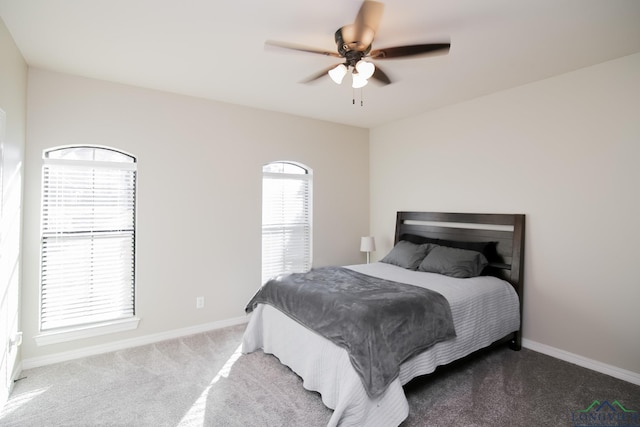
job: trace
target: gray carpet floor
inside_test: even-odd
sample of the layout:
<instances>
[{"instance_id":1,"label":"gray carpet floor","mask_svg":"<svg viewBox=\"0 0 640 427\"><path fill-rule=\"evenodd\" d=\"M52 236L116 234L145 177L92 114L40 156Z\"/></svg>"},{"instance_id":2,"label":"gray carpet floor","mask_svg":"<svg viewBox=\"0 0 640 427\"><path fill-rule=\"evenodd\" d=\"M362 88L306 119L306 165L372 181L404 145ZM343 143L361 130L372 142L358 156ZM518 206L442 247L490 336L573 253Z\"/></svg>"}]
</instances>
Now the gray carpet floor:
<instances>
[{"instance_id":1,"label":"gray carpet floor","mask_svg":"<svg viewBox=\"0 0 640 427\"><path fill-rule=\"evenodd\" d=\"M24 371L22 380L17 382L9 401L0 414L0 426L176 426L180 427L211 426L325 426L332 413L322 404L319 394L303 389L300 378L272 356L259 352L241 356L239 350L244 324L182 338ZM401 427L428 426L570 426L575 424L575 413L588 407L594 400L617 402L640 415L640 387L527 349L517 352L500 347L415 380L405 387L411 414Z\"/></svg>"}]
</instances>

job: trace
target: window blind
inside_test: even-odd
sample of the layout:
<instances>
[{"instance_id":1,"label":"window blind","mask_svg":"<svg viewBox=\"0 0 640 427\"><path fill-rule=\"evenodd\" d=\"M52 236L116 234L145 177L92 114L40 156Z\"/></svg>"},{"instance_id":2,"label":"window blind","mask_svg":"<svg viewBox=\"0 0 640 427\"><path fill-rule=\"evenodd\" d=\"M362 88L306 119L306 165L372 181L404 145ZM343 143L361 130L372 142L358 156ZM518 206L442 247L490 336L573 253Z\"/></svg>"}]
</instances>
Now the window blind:
<instances>
[{"instance_id":1,"label":"window blind","mask_svg":"<svg viewBox=\"0 0 640 427\"><path fill-rule=\"evenodd\" d=\"M311 177L303 168L304 174L281 173L263 172L262 245L262 279L263 283L271 277L284 273L307 272L311 267Z\"/></svg>"},{"instance_id":2,"label":"window blind","mask_svg":"<svg viewBox=\"0 0 640 427\"><path fill-rule=\"evenodd\" d=\"M43 331L131 317L135 315L135 216L136 164L110 161L66 160L45 158L43 169L41 280L41 330Z\"/></svg>"}]
</instances>

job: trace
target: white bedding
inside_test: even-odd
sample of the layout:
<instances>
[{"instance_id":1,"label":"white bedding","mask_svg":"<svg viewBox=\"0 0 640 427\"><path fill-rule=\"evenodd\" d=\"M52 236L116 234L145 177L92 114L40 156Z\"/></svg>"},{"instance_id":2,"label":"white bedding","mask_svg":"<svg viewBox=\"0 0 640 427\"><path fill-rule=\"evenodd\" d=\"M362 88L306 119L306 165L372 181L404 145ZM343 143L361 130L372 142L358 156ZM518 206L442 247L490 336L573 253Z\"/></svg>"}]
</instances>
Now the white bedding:
<instances>
[{"instance_id":1,"label":"white bedding","mask_svg":"<svg viewBox=\"0 0 640 427\"><path fill-rule=\"evenodd\" d=\"M413 271L383 263L373 263L347 267L362 273L427 288L440 293L450 302L457 338L437 344L402 364L399 376L378 399L373 400L368 397L360 379L351 364L346 351L270 306L261 304L253 311L244 336L242 348L243 353L249 353L261 348L266 353L273 354L300 376L306 389L320 392L324 405L335 410L327 426L375 426L386 427L399 425L408 415L409 408L402 386L417 376L433 372L437 367L470 354L519 329L519 303L517 294L508 282L493 277L485 276L468 279L458 279L431 273Z\"/></svg>"}]
</instances>

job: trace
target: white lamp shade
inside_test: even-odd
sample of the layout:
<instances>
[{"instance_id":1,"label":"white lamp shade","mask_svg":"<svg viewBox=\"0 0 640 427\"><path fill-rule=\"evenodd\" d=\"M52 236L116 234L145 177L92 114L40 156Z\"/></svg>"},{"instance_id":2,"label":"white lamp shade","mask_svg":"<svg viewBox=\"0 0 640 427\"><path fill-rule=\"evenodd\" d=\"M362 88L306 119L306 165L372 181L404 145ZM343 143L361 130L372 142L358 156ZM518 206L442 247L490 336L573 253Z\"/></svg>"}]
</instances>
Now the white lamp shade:
<instances>
[{"instance_id":1,"label":"white lamp shade","mask_svg":"<svg viewBox=\"0 0 640 427\"><path fill-rule=\"evenodd\" d=\"M330 78L336 83L340 85L342 81L347 72L347 67L343 64L339 64L339 65L332 69L328 71Z\"/></svg>"},{"instance_id":2,"label":"white lamp shade","mask_svg":"<svg viewBox=\"0 0 640 427\"><path fill-rule=\"evenodd\" d=\"M374 74L375 68L374 64L363 60L361 60L357 62L355 67L361 77L365 79L368 79Z\"/></svg>"},{"instance_id":3,"label":"white lamp shade","mask_svg":"<svg viewBox=\"0 0 640 427\"><path fill-rule=\"evenodd\" d=\"M368 80L358 73L354 71L352 74L352 87L356 89L361 88L367 85L368 81Z\"/></svg>"},{"instance_id":4,"label":"white lamp shade","mask_svg":"<svg viewBox=\"0 0 640 427\"><path fill-rule=\"evenodd\" d=\"M368 237L362 237L361 240L360 251L363 252L372 252L376 250L374 237L370 236L366 236Z\"/></svg>"}]
</instances>

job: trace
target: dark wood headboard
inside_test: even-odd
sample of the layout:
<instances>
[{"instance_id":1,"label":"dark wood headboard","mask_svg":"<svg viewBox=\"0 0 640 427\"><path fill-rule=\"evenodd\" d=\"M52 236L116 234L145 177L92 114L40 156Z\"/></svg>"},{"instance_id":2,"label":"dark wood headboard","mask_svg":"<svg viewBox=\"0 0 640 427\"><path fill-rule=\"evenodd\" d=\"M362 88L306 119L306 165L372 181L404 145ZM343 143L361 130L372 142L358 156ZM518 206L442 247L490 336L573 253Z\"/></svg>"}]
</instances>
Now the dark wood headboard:
<instances>
[{"instance_id":1,"label":"dark wood headboard","mask_svg":"<svg viewBox=\"0 0 640 427\"><path fill-rule=\"evenodd\" d=\"M524 258L525 214L448 213L435 212L397 212L395 243L401 240L402 235L410 234L437 239L477 242L496 242L495 253L488 258L490 264L485 270L487 274L493 275L504 279L511 283L519 296L521 324L522 320L524 289ZM519 331L512 344L519 347L521 343L521 334Z\"/></svg>"}]
</instances>

